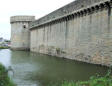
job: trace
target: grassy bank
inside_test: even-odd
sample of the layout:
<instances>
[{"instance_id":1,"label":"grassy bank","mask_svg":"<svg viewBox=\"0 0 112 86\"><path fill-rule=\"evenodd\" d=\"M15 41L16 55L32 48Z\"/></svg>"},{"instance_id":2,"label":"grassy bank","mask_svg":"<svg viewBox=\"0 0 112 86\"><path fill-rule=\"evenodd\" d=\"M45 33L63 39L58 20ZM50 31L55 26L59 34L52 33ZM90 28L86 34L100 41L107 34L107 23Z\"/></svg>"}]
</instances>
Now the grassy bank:
<instances>
[{"instance_id":1,"label":"grassy bank","mask_svg":"<svg viewBox=\"0 0 112 86\"><path fill-rule=\"evenodd\" d=\"M87 81L81 81L77 82L73 81L69 82L71 81L65 81L61 84L49 85L47 86L112 86L112 78L111 71L109 71L106 75L102 77L98 75L90 77L91 78Z\"/></svg>"},{"instance_id":2,"label":"grassy bank","mask_svg":"<svg viewBox=\"0 0 112 86\"><path fill-rule=\"evenodd\" d=\"M4 47L6 46L2 47L4 46L0 46L0 49L8 49L10 47Z\"/></svg>"},{"instance_id":3,"label":"grassy bank","mask_svg":"<svg viewBox=\"0 0 112 86\"><path fill-rule=\"evenodd\" d=\"M112 77L108 78L110 77L99 77L101 78L92 77L89 81L77 82L65 82L60 86L112 86Z\"/></svg>"},{"instance_id":4,"label":"grassy bank","mask_svg":"<svg viewBox=\"0 0 112 86\"><path fill-rule=\"evenodd\" d=\"M11 80L9 78L6 70L5 67L0 64L0 86L15 86Z\"/></svg>"}]
</instances>

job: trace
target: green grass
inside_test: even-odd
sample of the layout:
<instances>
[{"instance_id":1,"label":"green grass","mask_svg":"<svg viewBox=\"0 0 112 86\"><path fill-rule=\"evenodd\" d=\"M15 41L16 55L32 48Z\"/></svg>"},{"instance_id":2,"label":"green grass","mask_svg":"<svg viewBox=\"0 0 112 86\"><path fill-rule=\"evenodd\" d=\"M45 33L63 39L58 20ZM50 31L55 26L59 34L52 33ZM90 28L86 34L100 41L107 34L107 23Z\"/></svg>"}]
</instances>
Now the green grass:
<instances>
[{"instance_id":1,"label":"green grass","mask_svg":"<svg viewBox=\"0 0 112 86\"><path fill-rule=\"evenodd\" d=\"M112 76L111 78L107 77L109 78L106 77L102 77L98 78L94 77L93 79L93 77L88 81L84 81L80 82L82 81L78 82L65 82L60 86L112 86Z\"/></svg>"},{"instance_id":2,"label":"green grass","mask_svg":"<svg viewBox=\"0 0 112 86\"><path fill-rule=\"evenodd\" d=\"M111 71L107 71L109 72L103 77L99 76L100 75L89 77L91 78L87 81L79 81L77 82L73 81L69 82L71 81L65 81L61 84L48 85L51 86L112 86L112 80Z\"/></svg>"},{"instance_id":3,"label":"green grass","mask_svg":"<svg viewBox=\"0 0 112 86\"><path fill-rule=\"evenodd\" d=\"M0 64L0 86L15 86L8 76L7 72L5 68L5 67Z\"/></svg>"},{"instance_id":4,"label":"green grass","mask_svg":"<svg viewBox=\"0 0 112 86\"><path fill-rule=\"evenodd\" d=\"M0 49L8 49L10 47L6 47L0 46Z\"/></svg>"}]
</instances>

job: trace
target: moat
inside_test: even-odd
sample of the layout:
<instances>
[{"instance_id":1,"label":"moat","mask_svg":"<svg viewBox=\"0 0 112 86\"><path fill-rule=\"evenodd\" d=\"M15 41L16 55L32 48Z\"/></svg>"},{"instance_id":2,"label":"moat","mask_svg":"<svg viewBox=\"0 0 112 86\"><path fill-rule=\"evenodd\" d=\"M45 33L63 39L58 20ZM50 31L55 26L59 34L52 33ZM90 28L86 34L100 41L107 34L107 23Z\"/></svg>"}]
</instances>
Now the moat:
<instances>
[{"instance_id":1,"label":"moat","mask_svg":"<svg viewBox=\"0 0 112 86\"><path fill-rule=\"evenodd\" d=\"M88 80L90 76L92 76L96 74L97 73L101 75L105 75L107 71L108 68L96 65L89 64L81 62L74 61L50 56L39 54L23 51L12 51L8 49L2 49L4 50L0 50L0 61L6 68L11 65L14 71L14 75L13 79L15 83L19 86L46 86L50 83L58 83L64 80L68 80L69 81L73 80L77 81L82 80Z\"/></svg>"}]
</instances>

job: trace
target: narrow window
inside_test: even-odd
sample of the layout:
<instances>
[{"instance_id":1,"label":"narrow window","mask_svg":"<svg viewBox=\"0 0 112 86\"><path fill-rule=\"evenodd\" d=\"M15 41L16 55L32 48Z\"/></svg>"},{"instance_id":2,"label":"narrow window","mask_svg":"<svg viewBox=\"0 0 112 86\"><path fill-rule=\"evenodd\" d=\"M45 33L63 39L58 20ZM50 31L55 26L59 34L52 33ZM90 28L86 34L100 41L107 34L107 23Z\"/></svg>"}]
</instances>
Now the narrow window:
<instances>
[{"instance_id":1,"label":"narrow window","mask_svg":"<svg viewBox=\"0 0 112 86\"><path fill-rule=\"evenodd\" d=\"M23 25L23 28L26 28L26 25Z\"/></svg>"}]
</instances>

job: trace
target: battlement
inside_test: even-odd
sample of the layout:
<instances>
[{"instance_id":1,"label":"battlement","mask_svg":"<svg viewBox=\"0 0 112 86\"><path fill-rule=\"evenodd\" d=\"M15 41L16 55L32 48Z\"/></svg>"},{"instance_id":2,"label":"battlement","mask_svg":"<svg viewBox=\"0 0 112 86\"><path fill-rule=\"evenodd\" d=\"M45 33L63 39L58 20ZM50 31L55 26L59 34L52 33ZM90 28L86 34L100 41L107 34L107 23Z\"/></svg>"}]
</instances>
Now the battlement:
<instances>
[{"instance_id":1,"label":"battlement","mask_svg":"<svg viewBox=\"0 0 112 86\"><path fill-rule=\"evenodd\" d=\"M34 21L35 20L35 16L12 16L10 19L10 23L19 22L27 22Z\"/></svg>"},{"instance_id":2,"label":"battlement","mask_svg":"<svg viewBox=\"0 0 112 86\"><path fill-rule=\"evenodd\" d=\"M100 5L98 4L105 3L107 1L112 1L110 0L75 0L75 1L57 10L56 10L53 12L41 18L30 23L30 27L31 29L35 27L37 27L41 25L43 25L50 22L60 19L67 16L71 15L80 11L83 10L90 8L93 6Z\"/></svg>"}]
</instances>

